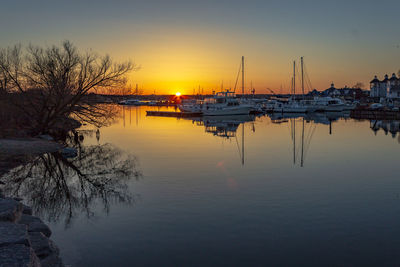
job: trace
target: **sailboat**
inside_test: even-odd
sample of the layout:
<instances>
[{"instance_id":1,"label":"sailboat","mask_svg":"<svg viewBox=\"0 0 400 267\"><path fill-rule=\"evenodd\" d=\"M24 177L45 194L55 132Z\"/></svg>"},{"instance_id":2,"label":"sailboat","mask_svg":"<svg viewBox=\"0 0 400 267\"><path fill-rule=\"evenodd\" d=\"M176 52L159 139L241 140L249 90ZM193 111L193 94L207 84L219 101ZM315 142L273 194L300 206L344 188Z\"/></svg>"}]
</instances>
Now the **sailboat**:
<instances>
[{"instance_id":1,"label":"sailboat","mask_svg":"<svg viewBox=\"0 0 400 267\"><path fill-rule=\"evenodd\" d=\"M293 89L293 93L291 97L288 102L281 106L281 112L286 113L305 113L308 111L308 107L304 104L304 101L300 101L296 100L296 63L294 60L293 65L293 79L292 83ZM301 78L302 83L303 99L304 97L304 85L303 64L303 57L301 57L301 64L302 80Z\"/></svg>"},{"instance_id":2,"label":"sailboat","mask_svg":"<svg viewBox=\"0 0 400 267\"><path fill-rule=\"evenodd\" d=\"M204 99L204 101L200 102L190 105L180 105L179 108L184 112L201 112L205 116L211 116L234 115L242 115L249 114L253 109L252 105L243 104L236 96L234 91L225 90L227 91L217 92L213 97ZM242 61L241 65L242 73L242 97L244 94L244 58L242 55Z\"/></svg>"}]
</instances>

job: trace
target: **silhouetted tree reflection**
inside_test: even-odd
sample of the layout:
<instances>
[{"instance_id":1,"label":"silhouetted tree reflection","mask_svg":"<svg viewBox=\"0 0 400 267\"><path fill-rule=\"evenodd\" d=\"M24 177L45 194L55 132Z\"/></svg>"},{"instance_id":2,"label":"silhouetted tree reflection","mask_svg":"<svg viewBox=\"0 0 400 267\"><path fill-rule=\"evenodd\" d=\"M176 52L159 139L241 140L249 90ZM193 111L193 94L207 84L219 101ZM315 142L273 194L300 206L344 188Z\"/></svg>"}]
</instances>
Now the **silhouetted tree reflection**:
<instances>
[{"instance_id":1,"label":"silhouetted tree reflection","mask_svg":"<svg viewBox=\"0 0 400 267\"><path fill-rule=\"evenodd\" d=\"M72 159L68 159L58 153L45 154L36 158L28 164L18 167L1 179L5 184L3 189L7 193L14 196L20 196L27 200L36 214L50 221L58 221L63 218L67 227L76 215L83 213L92 218L94 205L100 203L107 214L111 203L122 203L131 204L134 196L129 192L127 182L131 179L141 177L141 173L138 169L137 159L133 156L127 154L110 144L91 146L80 146L78 156Z\"/></svg>"}]
</instances>

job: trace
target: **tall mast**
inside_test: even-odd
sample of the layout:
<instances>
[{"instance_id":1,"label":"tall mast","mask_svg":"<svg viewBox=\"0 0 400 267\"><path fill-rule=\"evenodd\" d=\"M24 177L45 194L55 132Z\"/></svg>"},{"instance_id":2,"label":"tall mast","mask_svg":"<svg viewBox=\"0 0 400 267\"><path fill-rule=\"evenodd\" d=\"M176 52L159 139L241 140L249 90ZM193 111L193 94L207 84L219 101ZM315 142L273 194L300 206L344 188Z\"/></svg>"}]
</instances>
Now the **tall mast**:
<instances>
[{"instance_id":1,"label":"tall mast","mask_svg":"<svg viewBox=\"0 0 400 267\"><path fill-rule=\"evenodd\" d=\"M293 92L294 98L296 93L295 89L297 87L295 86L296 74L296 61L294 61L293 64Z\"/></svg>"},{"instance_id":2,"label":"tall mast","mask_svg":"<svg viewBox=\"0 0 400 267\"><path fill-rule=\"evenodd\" d=\"M244 56L242 56L242 98L244 95Z\"/></svg>"},{"instance_id":3,"label":"tall mast","mask_svg":"<svg viewBox=\"0 0 400 267\"><path fill-rule=\"evenodd\" d=\"M301 78L302 82L302 90L303 98L305 93L304 90L304 79L303 64L303 57L301 57L301 72L302 78L301 76L302 80Z\"/></svg>"},{"instance_id":4,"label":"tall mast","mask_svg":"<svg viewBox=\"0 0 400 267\"><path fill-rule=\"evenodd\" d=\"M290 94L293 95L293 80L294 80L292 76L291 81L291 89L290 87L291 91L290 89Z\"/></svg>"}]
</instances>

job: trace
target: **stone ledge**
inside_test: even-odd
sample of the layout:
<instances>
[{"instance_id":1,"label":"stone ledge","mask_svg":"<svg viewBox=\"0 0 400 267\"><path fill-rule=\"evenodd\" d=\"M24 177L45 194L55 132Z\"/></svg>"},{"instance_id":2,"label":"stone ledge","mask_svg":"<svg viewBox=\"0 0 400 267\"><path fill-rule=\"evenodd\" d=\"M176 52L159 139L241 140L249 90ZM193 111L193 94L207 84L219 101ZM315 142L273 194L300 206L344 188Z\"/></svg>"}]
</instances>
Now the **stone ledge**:
<instances>
[{"instance_id":1,"label":"stone ledge","mask_svg":"<svg viewBox=\"0 0 400 267\"><path fill-rule=\"evenodd\" d=\"M13 199L9 198L0 198L0 222L3 221L16 222L20 219L23 209L23 205L19 202Z\"/></svg>"},{"instance_id":2,"label":"stone ledge","mask_svg":"<svg viewBox=\"0 0 400 267\"><path fill-rule=\"evenodd\" d=\"M26 246L21 244L15 244L7 246L3 247L0 247L0 266L15 267L25 266L28 267L41 267L41 264L38 258L35 254L32 248Z\"/></svg>"},{"instance_id":3,"label":"stone ledge","mask_svg":"<svg viewBox=\"0 0 400 267\"><path fill-rule=\"evenodd\" d=\"M28 232L39 232L43 233L46 237L50 237L51 235L51 231L49 227L45 224L44 224L40 218L33 216L25 214L22 214L22 215L18 223L21 224L26 225L28 228Z\"/></svg>"},{"instance_id":4,"label":"stone ledge","mask_svg":"<svg viewBox=\"0 0 400 267\"><path fill-rule=\"evenodd\" d=\"M10 198L0 198L0 266L7 266L52 267L62 267L64 266L59 255L59 250L55 244L48 238L51 234L50 228L39 218L31 215L32 211L30 207L26 206L14 199Z\"/></svg>"},{"instance_id":5,"label":"stone ledge","mask_svg":"<svg viewBox=\"0 0 400 267\"><path fill-rule=\"evenodd\" d=\"M54 242L46 237L43 233L37 232L33 232L29 233L29 238L31 245L32 249L34 250L36 255L41 259L43 259L51 255L52 254L59 255L59 249L55 246Z\"/></svg>"},{"instance_id":6,"label":"stone ledge","mask_svg":"<svg viewBox=\"0 0 400 267\"><path fill-rule=\"evenodd\" d=\"M22 244L30 247L30 243L28 237L27 226L10 222L0 222L0 247L6 246L12 244Z\"/></svg>"}]
</instances>

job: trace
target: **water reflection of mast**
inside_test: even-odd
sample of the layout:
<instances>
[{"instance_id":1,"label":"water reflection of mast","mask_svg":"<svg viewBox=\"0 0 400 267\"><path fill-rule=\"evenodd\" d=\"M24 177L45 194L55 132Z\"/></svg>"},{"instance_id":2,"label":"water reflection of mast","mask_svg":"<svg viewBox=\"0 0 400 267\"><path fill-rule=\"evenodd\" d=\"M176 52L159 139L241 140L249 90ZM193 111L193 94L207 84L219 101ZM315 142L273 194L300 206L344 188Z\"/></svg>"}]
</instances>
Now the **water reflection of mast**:
<instances>
[{"instance_id":1,"label":"water reflection of mast","mask_svg":"<svg viewBox=\"0 0 400 267\"><path fill-rule=\"evenodd\" d=\"M304 167L305 152L308 150L308 146L313 134L313 132L307 137L309 138L308 145L306 143L306 147L304 146L305 140L305 126L304 117L302 120L302 128L301 141L301 145L300 154L301 152L300 165L302 167ZM292 119L290 119L291 125L291 129L293 145L293 163L295 166L297 157L296 150L296 119L294 118Z\"/></svg>"},{"instance_id":2,"label":"water reflection of mast","mask_svg":"<svg viewBox=\"0 0 400 267\"><path fill-rule=\"evenodd\" d=\"M295 165L296 161L296 121L294 118L292 121L293 126L292 130L293 128L293 162Z\"/></svg>"},{"instance_id":3,"label":"water reflection of mast","mask_svg":"<svg viewBox=\"0 0 400 267\"><path fill-rule=\"evenodd\" d=\"M123 106L123 126L125 129L125 106Z\"/></svg>"},{"instance_id":4,"label":"water reflection of mast","mask_svg":"<svg viewBox=\"0 0 400 267\"><path fill-rule=\"evenodd\" d=\"M136 126L138 126L138 107L134 107L136 108Z\"/></svg>"},{"instance_id":5,"label":"water reflection of mast","mask_svg":"<svg viewBox=\"0 0 400 267\"><path fill-rule=\"evenodd\" d=\"M229 116L216 116L208 117L206 116L199 119L193 119L193 124L195 121L198 126L204 126L207 133L210 133L217 137L221 137L225 139L235 138L235 143L237 147L237 151L243 166L245 162L245 127L248 127L244 124L247 122L253 122L255 117L247 115L231 115ZM253 132L255 131L255 127L254 122L250 125ZM241 141L240 138L240 125L242 124L241 137Z\"/></svg>"},{"instance_id":6,"label":"water reflection of mast","mask_svg":"<svg viewBox=\"0 0 400 267\"><path fill-rule=\"evenodd\" d=\"M304 118L303 116L302 125L302 139L301 154L301 167L303 167L304 159Z\"/></svg>"},{"instance_id":7,"label":"water reflection of mast","mask_svg":"<svg viewBox=\"0 0 400 267\"><path fill-rule=\"evenodd\" d=\"M244 123L242 123L242 165L244 165Z\"/></svg>"}]
</instances>

